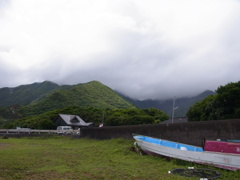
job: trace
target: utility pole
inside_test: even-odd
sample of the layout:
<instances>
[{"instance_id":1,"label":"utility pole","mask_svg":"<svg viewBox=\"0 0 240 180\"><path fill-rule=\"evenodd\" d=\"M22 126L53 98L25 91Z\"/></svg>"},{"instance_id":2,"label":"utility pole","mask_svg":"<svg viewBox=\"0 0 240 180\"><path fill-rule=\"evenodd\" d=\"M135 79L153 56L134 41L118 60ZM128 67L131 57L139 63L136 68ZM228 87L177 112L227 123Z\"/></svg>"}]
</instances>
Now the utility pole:
<instances>
[{"instance_id":1,"label":"utility pole","mask_svg":"<svg viewBox=\"0 0 240 180\"><path fill-rule=\"evenodd\" d=\"M104 122L105 110L103 110L102 115L102 123L99 124L99 127L103 127L104 126Z\"/></svg>"},{"instance_id":2,"label":"utility pole","mask_svg":"<svg viewBox=\"0 0 240 180\"><path fill-rule=\"evenodd\" d=\"M179 108L177 107L175 107L175 95L173 101L172 115L172 122L173 124L174 114L175 109Z\"/></svg>"},{"instance_id":3,"label":"utility pole","mask_svg":"<svg viewBox=\"0 0 240 180\"><path fill-rule=\"evenodd\" d=\"M104 124L105 113L105 109L103 112L102 119L102 124Z\"/></svg>"}]
</instances>

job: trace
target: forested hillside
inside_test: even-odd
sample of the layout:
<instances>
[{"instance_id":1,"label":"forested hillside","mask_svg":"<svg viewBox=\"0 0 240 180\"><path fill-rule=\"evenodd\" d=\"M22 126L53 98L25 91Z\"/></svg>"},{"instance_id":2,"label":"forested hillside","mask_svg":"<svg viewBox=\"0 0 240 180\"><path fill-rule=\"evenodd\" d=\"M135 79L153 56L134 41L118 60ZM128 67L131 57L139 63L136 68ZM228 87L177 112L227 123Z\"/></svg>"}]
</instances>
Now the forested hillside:
<instances>
[{"instance_id":1,"label":"forested hillside","mask_svg":"<svg viewBox=\"0 0 240 180\"><path fill-rule=\"evenodd\" d=\"M46 81L42 83L36 83L29 85L25 85L14 88L4 88L0 89L0 97L2 101L2 105L6 104L9 106L0 108L0 126L7 128L13 128L16 126L20 126L29 127L35 129L39 128L48 129L55 129L54 118L59 113L65 113L78 115L88 122L93 122L97 125L102 122L106 125L114 126L136 124L151 124L160 122L168 119L171 117L173 104L173 99L165 100L146 100L142 101L136 100L126 97L97 81L92 81L88 83L73 85L68 85L60 86L54 83ZM215 96L213 91L206 91L197 96L189 98L176 98L175 107L179 107L175 111L175 117L181 117L185 116L191 106L197 103L198 107L200 102L200 108L205 102L214 104ZM231 101L226 102L234 102L235 95L233 98L230 94L234 94L238 96L236 87L231 85L231 93L227 93L228 97L231 97ZM195 113L196 106L193 107L189 113L189 117L193 118L197 114L200 118L199 114ZM229 88L220 87L216 92L225 94ZM202 108L206 111L199 112L202 118L205 113L209 112ZM233 111L229 108L235 103L229 103L229 107L227 111ZM226 105L223 97L221 103L224 107ZM234 114L239 114L238 108L236 109ZM205 97L207 99L201 102Z\"/></svg>"},{"instance_id":2,"label":"forested hillside","mask_svg":"<svg viewBox=\"0 0 240 180\"><path fill-rule=\"evenodd\" d=\"M35 83L27 85L22 85L17 87L11 88L8 87L0 89L0 107L4 107L13 105L17 104L20 105L27 105L33 101L34 101L39 98L43 97L48 94L54 91L55 90L60 88L60 86L54 83L47 81L40 83Z\"/></svg>"},{"instance_id":3,"label":"forested hillside","mask_svg":"<svg viewBox=\"0 0 240 180\"><path fill-rule=\"evenodd\" d=\"M55 91L47 96L43 99L30 104L24 107L23 110L24 114L30 115L34 115L38 113L41 113L70 106L92 107L105 108L111 108L109 109L118 108L136 108L136 107L121 97L110 88L97 81L91 81L91 82L83 84L74 85L67 89L60 89Z\"/></svg>"},{"instance_id":4,"label":"forested hillside","mask_svg":"<svg viewBox=\"0 0 240 180\"><path fill-rule=\"evenodd\" d=\"M54 83L47 81L40 83L35 83L27 85L23 85L13 88L0 88L0 107L11 106L7 108L0 109L0 115L7 113L14 117L18 116L19 118L19 113L12 115L9 113L10 109L16 109L15 112L18 112L19 105L27 106L21 109L25 111L21 111L20 115L23 113L30 114L34 114L38 112L44 112L48 110L52 110L56 108L62 108L67 106L76 105L87 107L88 106L98 107L113 108L131 108L135 106L142 109L149 108L154 108L159 109L171 116L172 112L173 99L163 100L136 100L125 96L120 93L116 96L116 93L111 89L97 81L93 81L89 83L84 84L72 85L66 85L60 86ZM206 91L195 97L185 98L180 98L176 97L176 102L175 106L179 108L175 111L175 117L185 117L189 109L192 105L210 95L215 93L212 91ZM122 98L118 98L119 94ZM123 98L127 101L123 101L122 97ZM17 109L14 107L18 107Z\"/></svg>"},{"instance_id":5,"label":"forested hillside","mask_svg":"<svg viewBox=\"0 0 240 180\"><path fill-rule=\"evenodd\" d=\"M11 100L7 103L13 102L14 104L7 107L0 108L0 121L10 120L15 119L21 118L32 115L36 115L44 113L50 111L60 109L71 106L90 107L94 107L110 109L119 108L136 108L136 107L121 97L110 88L97 81L92 81L87 83L69 86L59 86L51 82L35 83L31 85L21 86L14 89L15 93L19 98L19 100L14 100L15 95L8 98ZM24 104L29 103L26 105Z\"/></svg>"}]
</instances>

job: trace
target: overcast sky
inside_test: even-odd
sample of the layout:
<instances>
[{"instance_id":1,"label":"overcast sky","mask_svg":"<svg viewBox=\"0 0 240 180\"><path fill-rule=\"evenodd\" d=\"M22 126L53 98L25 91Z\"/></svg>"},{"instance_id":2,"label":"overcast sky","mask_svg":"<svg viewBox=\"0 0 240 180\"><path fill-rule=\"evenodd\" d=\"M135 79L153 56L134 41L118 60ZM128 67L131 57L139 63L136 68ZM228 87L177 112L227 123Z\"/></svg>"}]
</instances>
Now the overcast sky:
<instances>
[{"instance_id":1,"label":"overcast sky","mask_svg":"<svg viewBox=\"0 0 240 180\"><path fill-rule=\"evenodd\" d=\"M141 99L156 98L160 99L195 95L205 90L216 90L220 85L224 85L230 82L236 82L240 80L240 0L234 0L0 0L0 87L14 87L19 85L48 80L61 84L76 84L97 80L113 89L121 92L133 98Z\"/></svg>"}]
</instances>

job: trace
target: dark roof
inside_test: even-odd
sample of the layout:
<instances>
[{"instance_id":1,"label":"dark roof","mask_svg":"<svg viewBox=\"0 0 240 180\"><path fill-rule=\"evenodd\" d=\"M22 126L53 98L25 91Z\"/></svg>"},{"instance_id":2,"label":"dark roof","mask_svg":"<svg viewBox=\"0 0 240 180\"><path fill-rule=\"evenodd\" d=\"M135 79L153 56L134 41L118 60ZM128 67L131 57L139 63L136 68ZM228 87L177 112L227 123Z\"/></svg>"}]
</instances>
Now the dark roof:
<instances>
[{"instance_id":1,"label":"dark roof","mask_svg":"<svg viewBox=\"0 0 240 180\"><path fill-rule=\"evenodd\" d=\"M91 122L87 123L78 116L77 115L73 115L59 114L59 117L63 118L61 119L65 121L67 125L74 126L89 126L93 124L93 122Z\"/></svg>"}]
</instances>

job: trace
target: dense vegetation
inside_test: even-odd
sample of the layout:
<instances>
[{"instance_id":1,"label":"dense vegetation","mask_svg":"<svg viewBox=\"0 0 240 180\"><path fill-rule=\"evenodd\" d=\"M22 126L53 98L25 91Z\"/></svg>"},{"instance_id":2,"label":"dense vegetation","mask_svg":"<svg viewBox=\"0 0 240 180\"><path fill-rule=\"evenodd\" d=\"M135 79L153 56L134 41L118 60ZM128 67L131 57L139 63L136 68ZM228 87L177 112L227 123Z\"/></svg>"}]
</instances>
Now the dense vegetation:
<instances>
[{"instance_id":1,"label":"dense vegetation","mask_svg":"<svg viewBox=\"0 0 240 180\"><path fill-rule=\"evenodd\" d=\"M45 112L70 106L92 107L103 108L137 108L119 96L111 89L97 81L91 81L91 82L83 84L74 85L67 89L60 89L53 92L43 99L39 101L34 102L22 108L22 113L28 116L33 115L40 114Z\"/></svg>"},{"instance_id":2,"label":"dense vegetation","mask_svg":"<svg viewBox=\"0 0 240 180\"><path fill-rule=\"evenodd\" d=\"M103 108L108 108L112 109L119 108L136 108L136 107L122 98L116 93L111 89L97 81L93 81L88 83L69 86L59 86L55 84L50 82L36 83L29 85L25 85L14 88L4 88L0 89L0 102L4 102L8 99L10 101L6 104L10 104L10 106L0 108L0 124L9 121L26 117L38 115L51 111L64 108L70 106L92 107ZM4 91L7 90L7 92Z\"/></svg>"},{"instance_id":3,"label":"dense vegetation","mask_svg":"<svg viewBox=\"0 0 240 180\"><path fill-rule=\"evenodd\" d=\"M15 94L22 98L19 91L24 92L23 95L28 96L24 93L29 93L29 91L32 87L34 92L36 86L41 89L34 93L32 91L29 95L32 97L32 101L27 105L12 105L8 107L0 108L0 126L4 128L28 127L34 129L55 129L56 127L54 121L56 116L61 113L64 114L72 114L79 115L85 122L93 122L97 126L103 122L108 126L126 125L137 124L148 124L159 123L160 121L167 120L168 116L161 111L153 108L141 110L136 108L136 107L121 97L111 89L97 81L92 81L88 83L69 86L62 86L61 88L50 82L46 82L39 84L36 83L31 85L21 86L18 88L21 90L14 89ZM38 98L37 96L31 96L31 94L40 94ZM21 102L20 100L15 102Z\"/></svg>"},{"instance_id":4,"label":"dense vegetation","mask_svg":"<svg viewBox=\"0 0 240 180\"><path fill-rule=\"evenodd\" d=\"M46 81L44 82L18 86L13 88L0 88L0 124L7 119L14 119L23 117L27 115L35 115L36 113L40 114L49 110L61 108L74 105L87 107L90 106L108 108L133 108L131 107L126 107L129 102L141 109L154 108L159 109L163 111L171 117L172 111L172 107L173 99L163 100L138 100L127 97L122 94L118 92L109 93L107 92L113 91L99 82L95 81L90 82L86 84L70 85L59 85L52 82ZM196 96L188 98L176 98L176 105L178 108L175 112L175 117L185 117L187 112L192 105L210 95L215 93L211 91L206 91ZM122 97L119 102L119 97L115 97L120 95ZM28 107L18 109L21 106L26 106ZM97 98L95 98L93 94L97 93ZM11 113L14 109L15 114ZM85 92L89 93L84 96ZM123 104L123 99L126 100ZM108 101L105 100L107 96ZM64 99L64 102L60 101ZM111 95L111 97L107 95Z\"/></svg>"},{"instance_id":5,"label":"dense vegetation","mask_svg":"<svg viewBox=\"0 0 240 180\"><path fill-rule=\"evenodd\" d=\"M23 85L13 88L1 88L0 91L0 107L4 107L13 105L17 104L22 105L27 105L33 101L39 98L41 98L52 92L57 89L61 88L60 86L54 83L47 81L40 83L35 83L27 85Z\"/></svg>"},{"instance_id":6,"label":"dense vegetation","mask_svg":"<svg viewBox=\"0 0 240 180\"><path fill-rule=\"evenodd\" d=\"M240 118L240 81L239 81L235 83L230 83L224 86L220 86L216 91L216 93L218 94L209 96L201 101L192 106L187 114L188 119L191 121L197 121L214 120L235 119L236 119Z\"/></svg>"},{"instance_id":7,"label":"dense vegetation","mask_svg":"<svg viewBox=\"0 0 240 180\"><path fill-rule=\"evenodd\" d=\"M88 83L73 85L66 86L68 85L60 86L51 82L46 81L42 83L36 83L28 85L24 85L14 88L4 88L0 89L0 116L8 118L15 117L17 116L11 113L13 108L15 113L16 112L22 117L39 114L52 110L58 109L70 106L94 107L103 108L135 108L135 106L130 103L118 95L118 94L108 87L97 81L92 81ZM18 108L14 108L17 104Z\"/></svg>"},{"instance_id":8,"label":"dense vegetation","mask_svg":"<svg viewBox=\"0 0 240 180\"><path fill-rule=\"evenodd\" d=\"M33 129L56 129L56 125L55 125L54 121L56 117L59 113L64 114L72 114L79 115L84 121L89 122L93 122L97 126L103 122L107 126L127 125L146 124L152 124L161 122L168 119L167 115L161 111L153 108L141 110L136 108L130 109L106 109L90 107L85 107L74 106L56 110L47 112L39 115L31 116L19 119L6 122L1 126L4 128L10 129L18 127L27 127Z\"/></svg>"},{"instance_id":9,"label":"dense vegetation","mask_svg":"<svg viewBox=\"0 0 240 180\"><path fill-rule=\"evenodd\" d=\"M30 104L24 106L22 105L12 105L8 107L0 108L0 127L6 128L27 127L34 129L54 129L56 128L54 120L58 113L67 114L74 114L78 115L87 122L93 122L97 126L103 121L105 125L112 126L126 125L147 124L154 124L168 119L168 116L160 110L153 108L138 109L133 105L121 97L111 89L97 81L92 81L92 82L70 86L61 86L61 89L57 85L50 82L44 82L40 85L36 83L32 85L34 90L35 86L39 88L37 93L30 93L29 90L29 86L20 86L19 89L27 96L25 93L29 92L32 100ZM187 114L189 121L196 121L212 120L225 119L235 119L240 117L240 82L235 83L230 83L225 86L221 86L216 90L216 94L209 96L192 106ZM212 92L207 92L201 95L204 96ZM20 97L19 102L24 102ZM180 106L176 100L176 106ZM15 88L14 92L19 92ZM19 97L21 93L17 93ZM40 94L37 98L36 94Z\"/></svg>"},{"instance_id":10,"label":"dense vegetation","mask_svg":"<svg viewBox=\"0 0 240 180\"><path fill-rule=\"evenodd\" d=\"M129 125L148 124L156 124L166 120L170 118L164 113L160 110L153 108L149 108L151 109L119 109L107 111L106 114L107 115L105 120L104 121L106 125L114 126L123 125Z\"/></svg>"}]
</instances>

